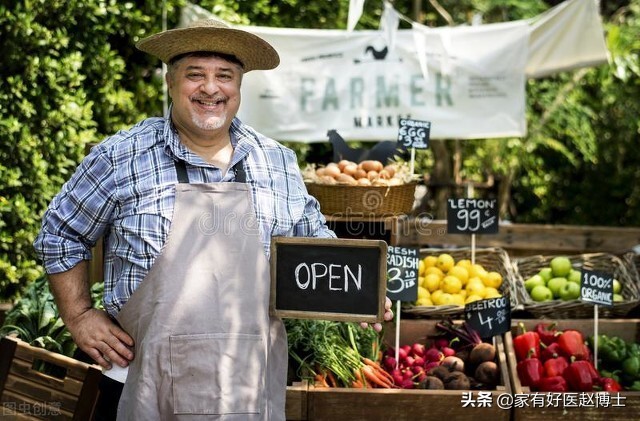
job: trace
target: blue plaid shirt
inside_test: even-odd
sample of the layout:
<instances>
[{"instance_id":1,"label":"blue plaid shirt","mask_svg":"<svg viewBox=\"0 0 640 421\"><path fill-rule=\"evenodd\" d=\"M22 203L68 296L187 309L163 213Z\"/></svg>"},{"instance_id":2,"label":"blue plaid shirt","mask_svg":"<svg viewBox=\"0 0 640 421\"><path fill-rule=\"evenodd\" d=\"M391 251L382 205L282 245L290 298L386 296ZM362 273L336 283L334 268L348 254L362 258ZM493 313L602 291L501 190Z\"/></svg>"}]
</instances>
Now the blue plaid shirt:
<instances>
[{"instance_id":1,"label":"blue plaid shirt","mask_svg":"<svg viewBox=\"0 0 640 421\"><path fill-rule=\"evenodd\" d=\"M139 123L127 131L121 131L94 147L52 201L43 218L42 229L33 244L48 273L57 273L69 270L82 260L91 258L91 248L103 235L105 239L104 274L105 281L104 304L109 313L114 317L143 279L163 247L172 221L177 178L174 162L177 158L185 162L190 183L234 182L234 171L230 170L225 174L182 145L170 120L163 118L150 118ZM263 136L235 118L230 130L234 152L229 168L242 160L251 191L262 242L268 257L271 236L336 237L327 227L316 200L308 194L301 177L294 152L273 140Z\"/></svg>"}]
</instances>

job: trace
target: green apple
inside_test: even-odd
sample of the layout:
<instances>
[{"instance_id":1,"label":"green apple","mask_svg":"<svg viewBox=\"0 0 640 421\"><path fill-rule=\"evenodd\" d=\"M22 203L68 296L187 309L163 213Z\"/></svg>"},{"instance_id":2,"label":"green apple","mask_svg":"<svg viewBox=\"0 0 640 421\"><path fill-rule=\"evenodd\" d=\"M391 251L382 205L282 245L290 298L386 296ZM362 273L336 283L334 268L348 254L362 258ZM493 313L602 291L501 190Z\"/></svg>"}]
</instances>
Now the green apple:
<instances>
[{"instance_id":1,"label":"green apple","mask_svg":"<svg viewBox=\"0 0 640 421\"><path fill-rule=\"evenodd\" d=\"M567 277L569 274L572 268L571 262L569 258L564 256L555 256L550 262L550 267L552 271L554 277Z\"/></svg>"},{"instance_id":2,"label":"green apple","mask_svg":"<svg viewBox=\"0 0 640 421\"><path fill-rule=\"evenodd\" d=\"M561 299L565 301L579 299L581 294L581 287L578 283L572 282L567 281L561 288L559 293Z\"/></svg>"},{"instance_id":3,"label":"green apple","mask_svg":"<svg viewBox=\"0 0 640 421\"><path fill-rule=\"evenodd\" d=\"M620 294L614 293L613 296L613 302L620 302L624 301L624 297Z\"/></svg>"},{"instance_id":4,"label":"green apple","mask_svg":"<svg viewBox=\"0 0 640 421\"><path fill-rule=\"evenodd\" d=\"M534 287L532 291L531 292L531 297L534 301L538 302L547 301L553 300L553 294L549 288L545 286L540 285L535 287Z\"/></svg>"},{"instance_id":5,"label":"green apple","mask_svg":"<svg viewBox=\"0 0 640 421\"><path fill-rule=\"evenodd\" d=\"M568 276L567 275L567 280L570 282L576 283L579 285L581 284L581 280L582 276L581 275L581 271L575 270L576 269L571 269L571 270Z\"/></svg>"},{"instance_id":6,"label":"green apple","mask_svg":"<svg viewBox=\"0 0 640 421\"><path fill-rule=\"evenodd\" d=\"M548 267L540 270L538 274L542 277L546 284L553 276L551 267Z\"/></svg>"},{"instance_id":7,"label":"green apple","mask_svg":"<svg viewBox=\"0 0 640 421\"><path fill-rule=\"evenodd\" d=\"M622 285L618 280L614 278L613 281L613 290L614 294L620 294L620 293L622 289Z\"/></svg>"},{"instance_id":8,"label":"green apple","mask_svg":"<svg viewBox=\"0 0 640 421\"><path fill-rule=\"evenodd\" d=\"M538 274L536 274L531 277L524 282L525 288L528 293L531 293L532 289L536 286L541 285L545 287L546 283L542 277Z\"/></svg>"},{"instance_id":9,"label":"green apple","mask_svg":"<svg viewBox=\"0 0 640 421\"><path fill-rule=\"evenodd\" d=\"M554 298L560 298L560 292L563 287L568 283L567 279L563 277L554 277L547 282L547 286L548 288L552 293Z\"/></svg>"}]
</instances>

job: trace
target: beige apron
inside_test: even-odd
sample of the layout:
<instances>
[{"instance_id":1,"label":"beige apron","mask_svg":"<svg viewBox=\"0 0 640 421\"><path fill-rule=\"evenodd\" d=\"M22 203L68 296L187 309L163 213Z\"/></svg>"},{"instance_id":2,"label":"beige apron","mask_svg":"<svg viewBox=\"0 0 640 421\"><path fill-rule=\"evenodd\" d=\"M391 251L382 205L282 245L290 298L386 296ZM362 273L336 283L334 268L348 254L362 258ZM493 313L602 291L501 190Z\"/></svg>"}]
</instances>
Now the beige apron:
<instances>
[{"instance_id":1,"label":"beige apron","mask_svg":"<svg viewBox=\"0 0 640 421\"><path fill-rule=\"evenodd\" d=\"M269 267L260 238L249 187L246 183L177 184L173 222L165 246L141 284L116 317L121 325L135 340L135 358L130 365L118 409L118 420L284 420L287 361L286 334L281 320L270 318L268 312L270 286Z\"/></svg>"}]
</instances>

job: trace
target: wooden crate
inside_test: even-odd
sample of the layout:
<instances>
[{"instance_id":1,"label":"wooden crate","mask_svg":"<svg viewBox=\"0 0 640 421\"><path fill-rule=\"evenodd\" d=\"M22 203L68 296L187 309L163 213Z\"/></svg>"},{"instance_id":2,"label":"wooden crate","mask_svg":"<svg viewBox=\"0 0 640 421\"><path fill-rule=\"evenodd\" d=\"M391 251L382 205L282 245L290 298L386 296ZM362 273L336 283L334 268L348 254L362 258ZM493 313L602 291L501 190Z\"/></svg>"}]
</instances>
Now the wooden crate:
<instances>
[{"instance_id":1,"label":"wooden crate","mask_svg":"<svg viewBox=\"0 0 640 421\"><path fill-rule=\"evenodd\" d=\"M90 420L98 395L98 384L102 374L99 366L87 364L68 357L35 347L15 338L3 337L0 342L0 404L2 408L2 415L14 419L28 420L45 419L68 420ZM35 369L45 363L50 370L46 373Z\"/></svg>"},{"instance_id":2,"label":"wooden crate","mask_svg":"<svg viewBox=\"0 0 640 421\"><path fill-rule=\"evenodd\" d=\"M463 407L463 397L472 391L434 390L372 389L328 388L317 388L310 386L307 395L308 399L307 408L308 420L321 420L332 421L345 419L356 420L392 420L396 421L407 420L443 419L476 421L480 418L488 420L510 421L510 411L499 409L495 403L498 395L512 393L502 338L497 336L495 341L498 352L498 360L502 377L501 382L496 391L481 391L491 397L493 403L491 407ZM424 343L427 337L436 334L435 321L429 320L407 320L401 322L400 337L400 344ZM386 327L386 341L393 341L395 326L389 322ZM477 399L479 391L473 391L471 399Z\"/></svg>"},{"instance_id":3,"label":"wooden crate","mask_svg":"<svg viewBox=\"0 0 640 421\"><path fill-rule=\"evenodd\" d=\"M308 382L295 382L286 388L286 403L285 412L286 420L291 421L302 421L307 420L307 400Z\"/></svg>"},{"instance_id":4,"label":"wooden crate","mask_svg":"<svg viewBox=\"0 0 640 421\"><path fill-rule=\"evenodd\" d=\"M595 400L593 407L586 406L570 407L561 406L523 407L513 408L514 421L580 420L593 421L617 421L637 419L640 412L640 392L623 391L611 394L610 402L625 406L605 407L595 408ZM516 359L513 344L513 335L518 333L518 323L522 322L527 330L533 329L540 319L530 319L526 320L512 320L512 331L505 334L505 348L514 395L527 394L528 399L533 396L528 387L522 387L516 371ZM610 336L618 336L627 341L640 341L640 319L599 319L598 334L606 334ZM594 329L593 319L573 319L569 320L556 320L557 327L562 330L570 328L580 330L585 337L593 335ZM552 394L543 392L536 392L546 403ZM582 395L577 391L578 399L582 396L594 397L595 393L586 393ZM531 403L531 398L526 400Z\"/></svg>"}]
</instances>

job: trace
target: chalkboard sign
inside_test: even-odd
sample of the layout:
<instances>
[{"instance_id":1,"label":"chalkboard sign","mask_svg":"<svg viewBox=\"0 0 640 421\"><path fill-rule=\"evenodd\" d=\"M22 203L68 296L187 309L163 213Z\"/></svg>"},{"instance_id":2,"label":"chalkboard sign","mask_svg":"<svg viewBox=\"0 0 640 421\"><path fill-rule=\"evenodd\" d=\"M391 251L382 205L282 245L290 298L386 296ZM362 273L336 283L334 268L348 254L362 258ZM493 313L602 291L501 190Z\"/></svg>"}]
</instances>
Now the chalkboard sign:
<instances>
[{"instance_id":1,"label":"chalkboard sign","mask_svg":"<svg viewBox=\"0 0 640 421\"><path fill-rule=\"evenodd\" d=\"M414 120L410 119L404 119L400 118L399 122L398 143L405 148L427 149L429 144L430 131L431 123L427 121Z\"/></svg>"},{"instance_id":2,"label":"chalkboard sign","mask_svg":"<svg viewBox=\"0 0 640 421\"><path fill-rule=\"evenodd\" d=\"M497 203L497 199L448 199L447 208L447 232L450 234L497 234L499 222Z\"/></svg>"},{"instance_id":3,"label":"chalkboard sign","mask_svg":"<svg viewBox=\"0 0 640 421\"><path fill-rule=\"evenodd\" d=\"M588 270L583 268L581 272L581 301L588 302L599 305L609 306L613 306L613 276L604 272Z\"/></svg>"},{"instance_id":4,"label":"chalkboard sign","mask_svg":"<svg viewBox=\"0 0 640 421\"><path fill-rule=\"evenodd\" d=\"M316 319L339 321L368 322L383 322L386 289L387 269L386 263L387 247L386 242L379 240L307 238L300 237L273 237L271 248L271 282L270 313L274 316L283 318Z\"/></svg>"},{"instance_id":5,"label":"chalkboard sign","mask_svg":"<svg viewBox=\"0 0 640 421\"><path fill-rule=\"evenodd\" d=\"M415 248L397 247L389 246L387 253L387 271L388 275L386 295L392 300L405 301L416 301L418 289L419 249Z\"/></svg>"},{"instance_id":6,"label":"chalkboard sign","mask_svg":"<svg viewBox=\"0 0 640 421\"><path fill-rule=\"evenodd\" d=\"M511 320L510 303L507 296L493 298L475 301L465 305L464 311L465 315L465 320L468 325L478 332L480 337L487 338L505 333L511 329Z\"/></svg>"}]
</instances>

